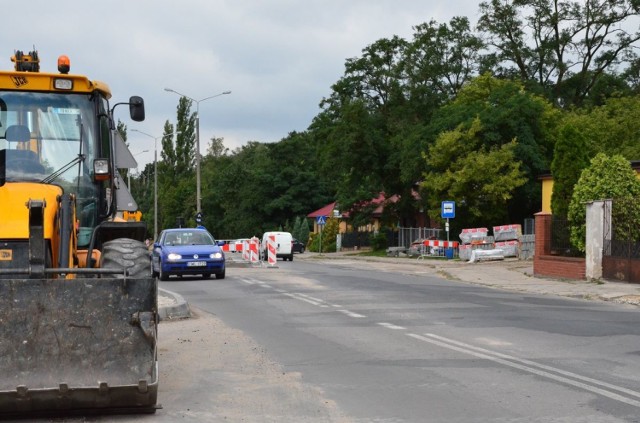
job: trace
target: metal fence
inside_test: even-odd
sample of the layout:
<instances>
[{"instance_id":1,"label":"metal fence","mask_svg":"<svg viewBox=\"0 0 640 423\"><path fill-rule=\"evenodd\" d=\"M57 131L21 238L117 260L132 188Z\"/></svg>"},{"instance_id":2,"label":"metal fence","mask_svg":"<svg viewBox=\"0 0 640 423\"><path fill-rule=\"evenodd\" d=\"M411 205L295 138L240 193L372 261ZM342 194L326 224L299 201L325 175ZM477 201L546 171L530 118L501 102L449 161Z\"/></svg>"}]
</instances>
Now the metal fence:
<instances>
[{"instance_id":1,"label":"metal fence","mask_svg":"<svg viewBox=\"0 0 640 423\"><path fill-rule=\"evenodd\" d=\"M605 211L604 232L604 255L614 257L633 259L640 259L640 222L638 222L636 217L638 209L636 200L622 199L617 199L604 202Z\"/></svg>"},{"instance_id":2,"label":"metal fence","mask_svg":"<svg viewBox=\"0 0 640 423\"><path fill-rule=\"evenodd\" d=\"M409 248L412 242L418 239L440 239L440 235L443 230L436 228L409 228L399 227L397 233L397 246L402 247Z\"/></svg>"},{"instance_id":3,"label":"metal fence","mask_svg":"<svg viewBox=\"0 0 640 423\"><path fill-rule=\"evenodd\" d=\"M525 218L523 224L523 235L535 235L535 219L533 218Z\"/></svg>"},{"instance_id":4,"label":"metal fence","mask_svg":"<svg viewBox=\"0 0 640 423\"><path fill-rule=\"evenodd\" d=\"M554 216L553 215L551 225L551 248L552 254L557 255L571 257L583 257L585 253L582 253L573 246L570 241L570 231L571 229L567 219L561 219Z\"/></svg>"}]
</instances>

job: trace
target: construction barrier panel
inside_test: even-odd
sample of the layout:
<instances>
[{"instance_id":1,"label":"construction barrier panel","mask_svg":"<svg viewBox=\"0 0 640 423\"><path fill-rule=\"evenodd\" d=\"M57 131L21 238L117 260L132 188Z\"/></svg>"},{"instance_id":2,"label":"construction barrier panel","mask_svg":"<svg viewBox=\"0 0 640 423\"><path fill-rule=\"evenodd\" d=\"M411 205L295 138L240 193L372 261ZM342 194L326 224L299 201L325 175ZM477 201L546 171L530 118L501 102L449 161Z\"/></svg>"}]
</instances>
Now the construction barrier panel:
<instances>
[{"instance_id":1,"label":"construction barrier panel","mask_svg":"<svg viewBox=\"0 0 640 423\"><path fill-rule=\"evenodd\" d=\"M242 260L246 261L250 261L250 249L249 244L250 246L250 240L245 240L243 241L242 254Z\"/></svg>"},{"instance_id":2,"label":"construction barrier panel","mask_svg":"<svg viewBox=\"0 0 640 423\"><path fill-rule=\"evenodd\" d=\"M274 267L276 266L277 258L276 253L277 255L276 246L276 239L275 235L269 235L267 239L267 258L269 267Z\"/></svg>"},{"instance_id":3,"label":"construction barrier panel","mask_svg":"<svg viewBox=\"0 0 640 423\"><path fill-rule=\"evenodd\" d=\"M253 263L258 263L260 262L259 253L259 245L260 241L257 237L253 237L250 241L250 247L249 245L250 253L250 262Z\"/></svg>"},{"instance_id":4,"label":"construction barrier panel","mask_svg":"<svg viewBox=\"0 0 640 423\"><path fill-rule=\"evenodd\" d=\"M431 240L424 240L422 243L421 252L421 256L438 256L445 257L449 259L453 259L457 254L459 242L455 241Z\"/></svg>"},{"instance_id":5,"label":"construction barrier panel","mask_svg":"<svg viewBox=\"0 0 640 423\"><path fill-rule=\"evenodd\" d=\"M242 252L243 250L243 242L227 241L225 241L225 244L221 246L221 249L225 252L232 252L230 253L237 252Z\"/></svg>"}]
</instances>

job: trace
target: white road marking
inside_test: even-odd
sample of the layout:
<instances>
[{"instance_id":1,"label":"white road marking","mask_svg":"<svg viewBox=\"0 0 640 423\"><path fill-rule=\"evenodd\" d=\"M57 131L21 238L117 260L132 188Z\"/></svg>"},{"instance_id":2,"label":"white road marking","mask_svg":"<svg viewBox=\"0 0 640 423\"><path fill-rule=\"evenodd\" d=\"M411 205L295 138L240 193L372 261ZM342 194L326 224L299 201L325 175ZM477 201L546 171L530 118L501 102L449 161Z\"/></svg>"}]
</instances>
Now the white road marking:
<instances>
[{"instance_id":1,"label":"white road marking","mask_svg":"<svg viewBox=\"0 0 640 423\"><path fill-rule=\"evenodd\" d=\"M325 302L321 299L316 298L305 294L299 293L300 296L304 297L309 299L320 303L324 303Z\"/></svg>"},{"instance_id":2,"label":"white road marking","mask_svg":"<svg viewBox=\"0 0 640 423\"><path fill-rule=\"evenodd\" d=\"M627 394L627 395L640 398L640 393L628 389L559 369L512 356L488 350L433 334L425 334L426 336L411 333L407 335L415 339L430 343L445 348L491 361L563 383L619 401L636 407L640 407L640 401L628 398L611 391L612 390ZM604 389L596 386L589 385L578 380L601 386L608 389Z\"/></svg>"},{"instance_id":3,"label":"white road marking","mask_svg":"<svg viewBox=\"0 0 640 423\"><path fill-rule=\"evenodd\" d=\"M341 310L336 310L350 317L357 318L362 318L367 317L361 314L355 313L345 309L339 309Z\"/></svg>"},{"instance_id":4,"label":"white road marking","mask_svg":"<svg viewBox=\"0 0 640 423\"><path fill-rule=\"evenodd\" d=\"M386 328L396 330L406 330L406 328L401 326L399 326L389 323L383 322L381 322L376 324Z\"/></svg>"},{"instance_id":5,"label":"white road marking","mask_svg":"<svg viewBox=\"0 0 640 423\"><path fill-rule=\"evenodd\" d=\"M287 296L294 299L300 300L319 307L324 308L332 307L336 308L340 308L340 305L326 303L324 300L306 294L300 293L291 293L280 289L274 288L266 283L258 280L241 278L240 280L245 283L252 285L256 284L262 287L273 289L277 292ZM361 314L355 313L345 309L340 309L336 310L350 317L357 318L363 318L367 316Z\"/></svg>"},{"instance_id":6,"label":"white road marking","mask_svg":"<svg viewBox=\"0 0 640 423\"><path fill-rule=\"evenodd\" d=\"M302 297L298 294L294 293L285 293L283 294L292 298L306 302L317 306L321 304L306 298Z\"/></svg>"}]
</instances>

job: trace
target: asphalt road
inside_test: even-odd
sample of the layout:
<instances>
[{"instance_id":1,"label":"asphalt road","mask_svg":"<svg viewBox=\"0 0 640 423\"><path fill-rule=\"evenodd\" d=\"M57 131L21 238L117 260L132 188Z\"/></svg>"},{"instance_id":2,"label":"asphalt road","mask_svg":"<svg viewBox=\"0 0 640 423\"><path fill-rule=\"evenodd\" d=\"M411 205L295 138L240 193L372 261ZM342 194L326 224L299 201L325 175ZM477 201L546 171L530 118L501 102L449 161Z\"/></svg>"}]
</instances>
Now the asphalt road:
<instances>
[{"instance_id":1,"label":"asphalt road","mask_svg":"<svg viewBox=\"0 0 640 423\"><path fill-rule=\"evenodd\" d=\"M405 269L387 264L347 260L295 260L291 262L278 261L278 268L229 268L226 280L187 278L161 282L161 287L184 296L195 313L192 319L162 322L159 327L159 352L160 370L159 401L163 408L153 415L77 417L38 420L55 422L338 422L640 422L640 363L640 330L637 306L488 288L485 273L482 286L439 277L438 273ZM472 267L479 272L497 271L490 267Z\"/></svg>"},{"instance_id":2,"label":"asphalt road","mask_svg":"<svg viewBox=\"0 0 640 423\"><path fill-rule=\"evenodd\" d=\"M178 280L161 283L162 287L178 293L204 314L211 313L253 346L253 352L275 372L280 371L296 394L287 393L287 384L277 386L283 391L273 399L288 402L280 409L260 402L247 406L245 416L240 408L227 415L218 405L210 420L252 421L461 422L497 421L502 422L603 422L640 421L639 351L640 332L637 307L501 291L428 276L408 275L349 267L349 262L278 262L278 269L230 269L225 280ZM237 391L252 386L257 395L268 393L257 385L239 384ZM216 390L225 388L216 384L215 373L210 379ZM255 408L264 408L262 416Z\"/></svg>"}]
</instances>

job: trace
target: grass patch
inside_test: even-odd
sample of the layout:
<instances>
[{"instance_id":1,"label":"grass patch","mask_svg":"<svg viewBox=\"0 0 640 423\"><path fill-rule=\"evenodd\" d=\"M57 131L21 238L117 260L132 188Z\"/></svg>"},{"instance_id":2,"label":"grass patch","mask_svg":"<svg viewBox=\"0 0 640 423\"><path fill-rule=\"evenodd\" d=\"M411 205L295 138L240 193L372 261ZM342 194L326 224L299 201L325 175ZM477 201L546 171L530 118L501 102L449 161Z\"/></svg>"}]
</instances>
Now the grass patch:
<instances>
[{"instance_id":1,"label":"grass patch","mask_svg":"<svg viewBox=\"0 0 640 423\"><path fill-rule=\"evenodd\" d=\"M386 250L381 250L373 251L369 250L371 251L364 251L357 253L358 256L375 257L387 257L387 255Z\"/></svg>"}]
</instances>

